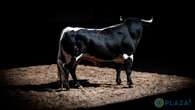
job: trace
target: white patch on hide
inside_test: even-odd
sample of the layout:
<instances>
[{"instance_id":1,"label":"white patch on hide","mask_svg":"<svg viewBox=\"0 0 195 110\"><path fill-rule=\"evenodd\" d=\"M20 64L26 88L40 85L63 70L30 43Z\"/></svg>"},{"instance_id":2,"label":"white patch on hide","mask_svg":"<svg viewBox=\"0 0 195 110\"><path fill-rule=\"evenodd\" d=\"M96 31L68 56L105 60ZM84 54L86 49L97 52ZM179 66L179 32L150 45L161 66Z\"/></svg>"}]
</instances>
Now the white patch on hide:
<instances>
[{"instance_id":1,"label":"white patch on hide","mask_svg":"<svg viewBox=\"0 0 195 110\"><path fill-rule=\"evenodd\" d=\"M130 58L129 57L127 54L123 54L123 58L126 59Z\"/></svg>"},{"instance_id":2,"label":"white patch on hide","mask_svg":"<svg viewBox=\"0 0 195 110\"><path fill-rule=\"evenodd\" d=\"M77 31L81 29L85 29L84 28L76 27L67 27L62 31L66 32L71 31Z\"/></svg>"},{"instance_id":3,"label":"white patch on hide","mask_svg":"<svg viewBox=\"0 0 195 110\"><path fill-rule=\"evenodd\" d=\"M64 29L63 30L61 34L60 41L61 41L65 32L73 31L77 31L81 29L85 29L84 28L74 27L75 28L71 27L67 27Z\"/></svg>"},{"instance_id":4,"label":"white patch on hide","mask_svg":"<svg viewBox=\"0 0 195 110\"><path fill-rule=\"evenodd\" d=\"M133 61L134 59L133 53L132 55L130 55L131 60Z\"/></svg>"},{"instance_id":5,"label":"white patch on hide","mask_svg":"<svg viewBox=\"0 0 195 110\"><path fill-rule=\"evenodd\" d=\"M83 53L80 54L80 55L76 57L76 61L78 61L83 55Z\"/></svg>"},{"instance_id":6,"label":"white patch on hide","mask_svg":"<svg viewBox=\"0 0 195 110\"><path fill-rule=\"evenodd\" d=\"M133 54L129 56L127 54L123 54L123 57L125 60L129 58L133 61Z\"/></svg>"}]
</instances>

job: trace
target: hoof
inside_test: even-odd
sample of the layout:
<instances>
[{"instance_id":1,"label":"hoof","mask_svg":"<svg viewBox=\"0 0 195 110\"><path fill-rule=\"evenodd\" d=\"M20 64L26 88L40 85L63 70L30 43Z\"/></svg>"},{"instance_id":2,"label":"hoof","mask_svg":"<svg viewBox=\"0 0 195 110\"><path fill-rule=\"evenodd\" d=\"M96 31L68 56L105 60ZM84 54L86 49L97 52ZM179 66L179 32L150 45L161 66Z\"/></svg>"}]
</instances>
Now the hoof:
<instances>
[{"instance_id":1,"label":"hoof","mask_svg":"<svg viewBox=\"0 0 195 110\"><path fill-rule=\"evenodd\" d=\"M133 88L133 84L127 86L130 88Z\"/></svg>"},{"instance_id":2,"label":"hoof","mask_svg":"<svg viewBox=\"0 0 195 110\"><path fill-rule=\"evenodd\" d=\"M121 85L121 82L117 82L117 85Z\"/></svg>"},{"instance_id":3,"label":"hoof","mask_svg":"<svg viewBox=\"0 0 195 110\"><path fill-rule=\"evenodd\" d=\"M60 88L55 91L57 92L64 91L68 90L64 88Z\"/></svg>"},{"instance_id":4,"label":"hoof","mask_svg":"<svg viewBox=\"0 0 195 110\"><path fill-rule=\"evenodd\" d=\"M123 82L121 80L117 80L116 79L117 85L119 85Z\"/></svg>"},{"instance_id":5,"label":"hoof","mask_svg":"<svg viewBox=\"0 0 195 110\"><path fill-rule=\"evenodd\" d=\"M76 85L75 83L75 87L79 88L81 86L78 82Z\"/></svg>"},{"instance_id":6,"label":"hoof","mask_svg":"<svg viewBox=\"0 0 195 110\"><path fill-rule=\"evenodd\" d=\"M128 87L131 88L133 87L133 85L132 81L131 81L127 83Z\"/></svg>"},{"instance_id":7,"label":"hoof","mask_svg":"<svg viewBox=\"0 0 195 110\"><path fill-rule=\"evenodd\" d=\"M70 87L66 87L66 91L69 91L70 89Z\"/></svg>"},{"instance_id":8,"label":"hoof","mask_svg":"<svg viewBox=\"0 0 195 110\"><path fill-rule=\"evenodd\" d=\"M79 88L81 86L79 82L75 82L74 87Z\"/></svg>"}]
</instances>

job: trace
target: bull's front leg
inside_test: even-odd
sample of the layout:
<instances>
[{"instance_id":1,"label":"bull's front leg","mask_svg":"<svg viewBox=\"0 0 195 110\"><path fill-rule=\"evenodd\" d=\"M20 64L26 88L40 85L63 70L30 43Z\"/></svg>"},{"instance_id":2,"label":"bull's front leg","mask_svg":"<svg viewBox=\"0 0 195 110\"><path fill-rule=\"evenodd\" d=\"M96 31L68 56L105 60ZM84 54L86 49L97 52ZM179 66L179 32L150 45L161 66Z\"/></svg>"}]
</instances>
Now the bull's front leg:
<instances>
[{"instance_id":1,"label":"bull's front leg","mask_svg":"<svg viewBox=\"0 0 195 110\"><path fill-rule=\"evenodd\" d=\"M116 81L118 85L122 83L120 82L122 82L120 77L121 69L121 64L115 64L116 74Z\"/></svg>"},{"instance_id":2,"label":"bull's front leg","mask_svg":"<svg viewBox=\"0 0 195 110\"><path fill-rule=\"evenodd\" d=\"M127 83L130 88L132 84L133 84L130 76L131 76L132 70L133 56L134 55L127 56L129 55L125 54L123 56L125 60L124 62L124 66L126 73L127 79Z\"/></svg>"}]
</instances>

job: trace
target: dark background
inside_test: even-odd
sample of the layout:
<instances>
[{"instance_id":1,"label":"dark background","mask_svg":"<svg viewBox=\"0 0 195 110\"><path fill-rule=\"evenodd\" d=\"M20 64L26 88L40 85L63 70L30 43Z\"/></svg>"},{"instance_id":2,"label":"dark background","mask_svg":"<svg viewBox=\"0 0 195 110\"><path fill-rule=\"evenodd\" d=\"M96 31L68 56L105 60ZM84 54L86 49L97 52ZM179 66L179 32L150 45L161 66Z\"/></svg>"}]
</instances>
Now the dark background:
<instances>
[{"instance_id":1,"label":"dark background","mask_svg":"<svg viewBox=\"0 0 195 110\"><path fill-rule=\"evenodd\" d=\"M130 17L136 17L146 19L150 19L152 15L154 18L154 22L150 25L146 26L144 29L143 37L137 50L134 63L134 70L158 73L163 74L175 74L194 78L194 37L194 14L191 3L177 2L151 2L143 3L145 2L136 3L129 0L127 4L121 1L116 3L109 3L92 1L88 2L89 4L73 1L73 3L67 2L55 2L45 1L39 2L9 1L6 3L1 3L0 24L1 22L0 41L0 69L24 66L47 64L51 64L56 63L56 59L58 47L58 42L62 29L68 26L75 26L93 28L99 28L119 23L119 16ZM154 99L154 98L159 97L178 98L187 96L192 97L192 102L194 99L194 88L190 88L190 89L168 93L157 96L151 96L119 104L107 106L108 109L113 108L130 106L136 108L150 106ZM9 98L1 98L3 104L10 106ZM7 94L6 90L1 92L2 96ZM2 99L8 99L6 101Z\"/></svg>"},{"instance_id":2,"label":"dark background","mask_svg":"<svg viewBox=\"0 0 195 110\"><path fill-rule=\"evenodd\" d=\"M113 4L97 2L94 1L91 6L85 3L76 5L74 3L58 2L45 2L41 3L37 2L18 2L6 3L1 14L1 29L0 48L1 52L0 63L0 68L7 68L19 66L24 66L46 64L56 63L56 59L58 47L58 42L62 29L68 26L73 26L93 28L99 28L120 23L119 16L130 17L136 17L146 19L150 19L152 15L155 21L150 25L146 26L143 35L142 39L136 53L134 65L134 68L143 71L153 71L168 72L176 74L180 74L189 76L193 76L193 72L194 42L193 38L194 36L193 28L194 20L191 7L185 4L178 5L174 3L160 3L147 5L143 3L144 5L133 3L124 5L119 3Z\"/></svg>"}]
</instances>

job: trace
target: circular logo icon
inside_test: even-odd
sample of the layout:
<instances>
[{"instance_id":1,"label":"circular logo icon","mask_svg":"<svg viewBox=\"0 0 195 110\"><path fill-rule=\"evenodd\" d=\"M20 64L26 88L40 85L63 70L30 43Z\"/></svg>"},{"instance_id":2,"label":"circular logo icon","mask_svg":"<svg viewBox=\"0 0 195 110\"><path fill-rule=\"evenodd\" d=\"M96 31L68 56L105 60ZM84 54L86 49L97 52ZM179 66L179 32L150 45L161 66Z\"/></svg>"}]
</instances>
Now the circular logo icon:
<instances>
[{"instance_id":1,"label":"circular logo icon","mask_svg":"<svg viewBox=\"0 0 195 110\"><path fill-rule=\"evenodd\" d=\"M164 100L161 98L156 98L154 102L155 107L160 108L164 106Z\"/></svg>"}]
</instances>

